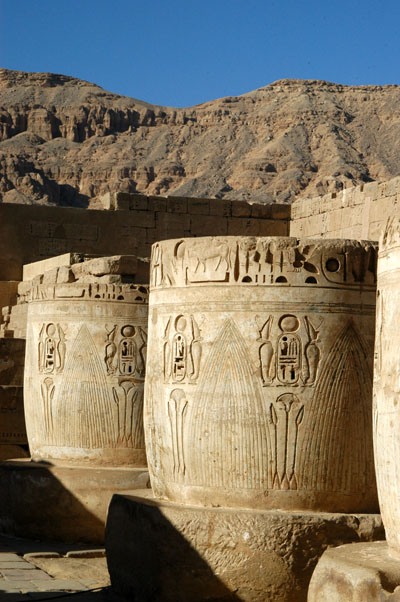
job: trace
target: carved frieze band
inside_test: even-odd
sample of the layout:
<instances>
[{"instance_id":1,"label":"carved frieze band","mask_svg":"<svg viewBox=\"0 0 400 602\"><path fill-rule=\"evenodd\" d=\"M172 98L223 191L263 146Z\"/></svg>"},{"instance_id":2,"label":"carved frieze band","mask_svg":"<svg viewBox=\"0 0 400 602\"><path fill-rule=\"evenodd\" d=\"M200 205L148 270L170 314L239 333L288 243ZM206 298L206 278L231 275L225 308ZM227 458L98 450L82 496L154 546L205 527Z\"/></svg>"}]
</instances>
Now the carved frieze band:
<instances>
[{"instance_id":1,"label":"carved frieze band","mask_svg":"<svg viewBox=\"0 0 400 602\"><path fill-rule=\"evenodd\" d=\"M215 237L215 238L187 239L160 242L153 245L152 253L151 284L153 288L206 283L219 283L264 285L268 284L281 285L287 284L308 285L328 284L331 286L356 285L362 284L373 288L376 281L376 261L377 247L373 242L343 241L332 241L328 244L317 240L299 240L292 238L256 238Z\"/></svg>"}]
</instances>

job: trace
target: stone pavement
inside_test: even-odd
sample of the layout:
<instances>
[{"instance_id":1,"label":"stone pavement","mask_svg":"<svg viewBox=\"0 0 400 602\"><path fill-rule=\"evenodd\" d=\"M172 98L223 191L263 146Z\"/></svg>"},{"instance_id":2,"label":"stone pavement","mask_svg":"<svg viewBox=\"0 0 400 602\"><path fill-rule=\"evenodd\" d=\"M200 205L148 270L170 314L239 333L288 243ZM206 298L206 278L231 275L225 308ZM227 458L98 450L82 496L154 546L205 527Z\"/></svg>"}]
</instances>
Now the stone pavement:
<instances>
[{"instance_id":1,"label":"stone pavement","mask_svg":"<svg viewBox=\"0 0 400 602\"><path fill-rule=\"evenodd\" d=\"M49 600L61 596L67 600L73 599L77 602L123 602L121 598L113 594L111 590L104 549L97 547L79 546L56 543L45 543L7 537L0 535L0 602L9 602Z\"/></svg>"}]
</instances>

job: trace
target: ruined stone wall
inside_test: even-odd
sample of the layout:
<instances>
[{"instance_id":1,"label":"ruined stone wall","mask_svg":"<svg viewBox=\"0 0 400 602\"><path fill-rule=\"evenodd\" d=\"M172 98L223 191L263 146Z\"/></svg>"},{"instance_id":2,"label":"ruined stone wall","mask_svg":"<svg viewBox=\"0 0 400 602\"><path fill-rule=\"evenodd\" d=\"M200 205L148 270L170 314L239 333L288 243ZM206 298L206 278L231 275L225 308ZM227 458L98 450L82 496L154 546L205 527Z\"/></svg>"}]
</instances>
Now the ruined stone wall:
<instances>
[{"instance_id":1,"label":"ruined stone wall","mask_svg":"<svg viewBox=\"0 0 400 602\"><path fill-rule=\"evenodd\" d=\"M309 237L342 238L378 240L385 226L388 216L398 213L400 202L400 176L384 182L374 182L347 189L336 193L331 193L324 196L307 199L300 199L291 206L291 218L290 235L298 237Z\"/></svg>"},{"instance_id":2,"label":"ruined stone wall","mask_svg":"<svg viewBox=\"0 0 400 602\"><path fill-rule=\"evenodd\" d=\"M149 197L141 195L116 193L108 198L111 211L74 209L31 205L33 206L0 203L0 281L22 281L22 265L69 252L101 255L134 254L149 258L151 243L171 238L210 235L287 235L289 231L290 206L275 204L250 204L240 201L177 198Z\"/></svg>"}]
</instances>

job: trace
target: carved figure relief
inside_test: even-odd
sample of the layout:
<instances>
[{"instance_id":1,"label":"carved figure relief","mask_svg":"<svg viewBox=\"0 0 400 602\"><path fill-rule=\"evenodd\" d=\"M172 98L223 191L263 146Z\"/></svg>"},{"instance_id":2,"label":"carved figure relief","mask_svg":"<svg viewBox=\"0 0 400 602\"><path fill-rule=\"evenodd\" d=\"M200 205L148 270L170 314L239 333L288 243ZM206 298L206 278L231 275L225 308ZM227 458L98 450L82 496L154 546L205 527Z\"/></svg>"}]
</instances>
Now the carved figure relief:
<instances>
[{"instance_id":1,"label":"carved figure relief","mask_svg":"<svg viewBox=\"0 0 400 602\"><path fill-rule=\"evenodd\" d=\"M273 464L273 473L272 488L284 490L297 489L298 485L296 473L296 465L298 441L298 432L304 416L304 406L299 400L297 396L291 393L285 393L277 398L277 400L270 405L270 419L272 434Z\"/></svg>"},{"instance_id":2,"label":"carved figure relief","mask_svg":"<svg viewBox=\"0 0 400 602\"><path fill-rule=\"evenodd\" d=\"M163 359L163 370L165 382L181 383L185 382L190 383L195 383L198 379L200 367L202 351L200 329L196 321L191 314L189 318L179 314L176 318L169 317L164 330Z\"/></svg>"},{"instance_id":3,"label":"carved figure relief","mask_svg":"<svg viewBox=\"0 0 400 602\"><path fill-rule=\"evenodd\" d=\"M43 381L41 385L41 395L43 403L44 429L46 438L49 437L51 438L53 430L53 410L52 405L55 391L55 387L53 383L53 379L47 376Z\"/></svg>"},{"instance_id":4,"label":"carved figure relief","mask_svg":"<svg viewBox=\"0 0 400 602\"><path fill-rule=\"evenodd\" d=\"M117 415L118 429L117 446L120 445L124 447L140 448L144 447L143 410L143 386L137 386L130 380L123 381L119 383L119 387L113 387L113 393L114 401L117 407Z\"/></svg>"},{"instance_id":5,"label":"carved figure relief","mask_svg":"<svg viewBox=\"0 0 400 602\"><path fill-rule=\"evenodd\" d=\"M39 334L38 352L39 368L39 372L51 374L63 372L62 371L64 367L66 350L65 340L65 336L64 332L59 324L50 323L48 324L43 324Z\"/></svg>"},{"instance_id":6,"label":"carved figure relief","mask_svg":"<svg viewBox=\"0 0 400 602\"><path fill-rule=\"evenodd\" d=\"M184 475L186 470L184 452L184 420L188 404L185 392L181 389L175 389L171 391L167 404L167 409L171 435L172 446L173 466L174 476Z\"/></svg>"},{"instance_id":7,"label":"carved figure relief","mask_svg":"<svg viewBox=\"0 0 400 602\"><path fill-rule=\"evenodd\" d=\"M187 480L192 485L238 488L246 488L267 487L270 465L268 461L270 441L267 420L261 397L261 389L254 375L246 343L235 322L228 319L221 328L207 358L200 380L193 404L189 408L187 420L186 473Z\"/></svg>"},{"instance_id":8,"label":"carved figure relief","mask_svg":"<svg viewBox=\"0 0 400 602\"><path fill-rule=\"evenodd\" d=\"M147 342L147 335L141 326L136 326L130 324L122 326L117 333L117 327L115 324L112 328L106 327L107 335L106 340L104 361L106 365L108 375L116 374L122 376L143 380L145 375L146 354Z\"/></svg>"}]
</instances>

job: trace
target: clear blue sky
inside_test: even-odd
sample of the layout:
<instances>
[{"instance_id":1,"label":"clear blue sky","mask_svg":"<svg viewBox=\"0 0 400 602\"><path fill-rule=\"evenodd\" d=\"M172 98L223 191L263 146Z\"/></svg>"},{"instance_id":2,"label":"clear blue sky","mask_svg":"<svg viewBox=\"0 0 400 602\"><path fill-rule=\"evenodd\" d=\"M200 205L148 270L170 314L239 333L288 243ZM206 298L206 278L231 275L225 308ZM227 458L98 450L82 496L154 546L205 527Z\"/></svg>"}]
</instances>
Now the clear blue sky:
<instances>
[{"instance_id":1,"label":"clear blue sky","mask_svg":"<svg viewBox=\"0 0 400 602\"><path fill-rule=\"evenodd\" d=\"M319 0L151 0L0 0L0 65L10 69L63 73L94 82L110 91L135 97L152 103L173 106L189 106L224 96L242 94L282 78L322 79L347 84L400 84L400 0Z\"/></svg>"}]
</instances>

